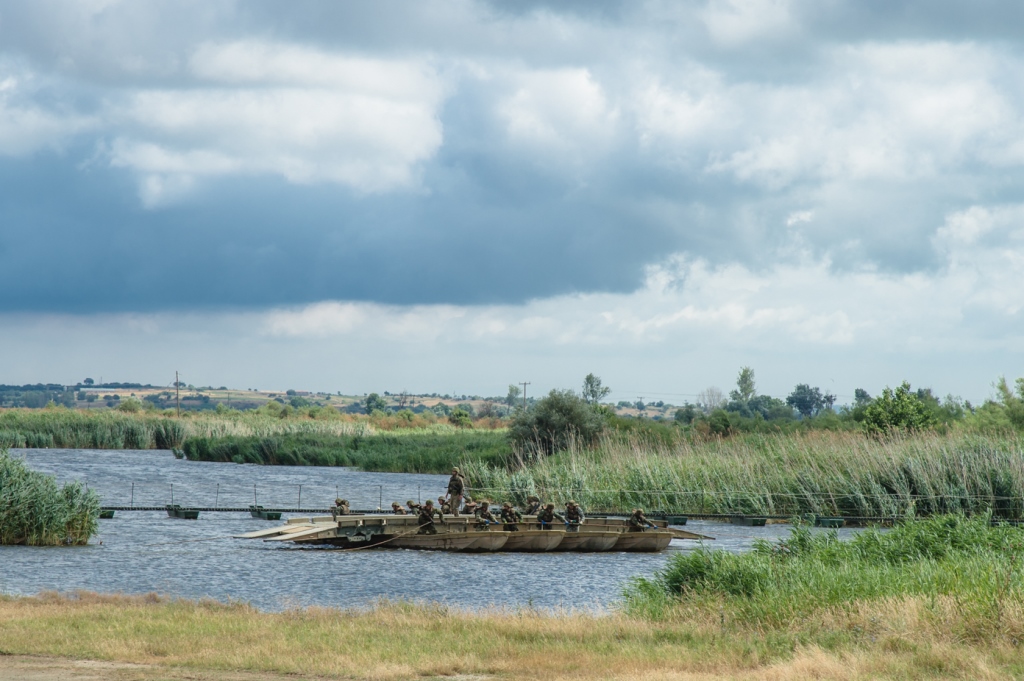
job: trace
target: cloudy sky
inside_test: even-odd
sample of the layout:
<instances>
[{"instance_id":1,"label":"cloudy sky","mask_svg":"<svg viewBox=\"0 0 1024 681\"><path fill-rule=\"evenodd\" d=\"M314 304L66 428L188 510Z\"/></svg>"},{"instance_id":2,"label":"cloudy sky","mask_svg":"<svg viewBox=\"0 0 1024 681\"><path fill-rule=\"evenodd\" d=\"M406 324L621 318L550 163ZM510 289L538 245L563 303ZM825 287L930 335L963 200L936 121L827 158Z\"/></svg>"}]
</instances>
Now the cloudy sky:
<instances>
[{"instance_id":1,"label":"cloudy sky","mask_svg":"<svg viewBox=\"0 0 1024 681\"><path fill-rule=\"evenodd\" d=\"M752 0L581 2L172 2L1 0L0 22L0 382L111 380L169 383L176 368L189 383L243 387L502 394L510 382L531 381L530 393L577 385L588 371L600 374L618 399L684 401L711 384L728 390L742 364L754 367L762 393L785 395L799 381L848 397L857 386L874 393L903 380L978 401L998 376L1024 376L1024 6L1016 2Z\"/></svg>"}]
</instances>

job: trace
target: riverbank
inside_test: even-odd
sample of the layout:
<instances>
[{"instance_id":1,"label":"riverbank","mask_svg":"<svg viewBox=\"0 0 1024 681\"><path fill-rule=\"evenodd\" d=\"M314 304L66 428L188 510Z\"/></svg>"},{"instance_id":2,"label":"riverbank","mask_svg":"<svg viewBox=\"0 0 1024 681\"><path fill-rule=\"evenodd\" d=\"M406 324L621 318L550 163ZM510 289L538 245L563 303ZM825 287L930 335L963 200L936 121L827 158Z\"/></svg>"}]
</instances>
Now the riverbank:
<instances>
[{"instance_id":1,"label":"riverbank","mask_svg":"<svg viewBox=\"0 0 1024 681\"><path fill-rule=\"evenodd\" d=\"M861 433L817 431L782 434L744 434L722 439L699 440L684 438L668 441L614 434L604 435L593 449L576 447L513 470L470 460L464 468L471 486L493 499L523 501L529 493L557 503L573 498L592 511L626 509L638 506L670 512L794 516L805 514L893 518L949 513L986 514L1015 519L1024 518L1024 436L1017 433L977 433L957 430L949 433L923 432L880 438Z\"/></svg>"},{"instance_id":2,"label":"riverbank","mask_svg":"<svg viewBox=\"0 0 1024 681\"><path fill-rule=\"evenodd\" d=\"M279 676L389 680L442 677L515 679L630 678L662 679L861 678L927 679L944 678L996 679L1021 675L1024 657L1015 640L1024 616L1018 603L1003 612L1006 634L965 640L959 625L961 607L954 598L899 598L851 603L847 608L824 610L782 626L751 625L718 608L682 609L659 621L614 614L547 613L529 610L467 613L438 606L383 603L369 610L302 609L279 613L263 613L245 605L81 593L71 597L46 594L34 598L0 599L0 638L5 656L51 656L43 671L74 667L74 660L96 660L117 669L119 665L143 665L122 670L134 679L179 678L275 678Z\"/></svg>"}]
</instances>

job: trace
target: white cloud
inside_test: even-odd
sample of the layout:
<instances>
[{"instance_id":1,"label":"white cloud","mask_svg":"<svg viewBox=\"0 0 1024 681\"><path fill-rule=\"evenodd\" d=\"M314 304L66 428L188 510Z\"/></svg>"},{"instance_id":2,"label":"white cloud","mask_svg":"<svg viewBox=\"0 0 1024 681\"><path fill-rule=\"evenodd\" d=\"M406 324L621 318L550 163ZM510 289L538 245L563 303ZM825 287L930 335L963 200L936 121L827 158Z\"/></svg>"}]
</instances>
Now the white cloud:
<instances>
[{"instance_id":1,"label":"white cloud","mask_svg":"<svg viewBox=\"0 0 1024 681\"><path fill-rule=\"evenodd\" d=\"M789 0L711 0L702 13L702 18L709 33L716 42L728 46L736 46L758 38L783 35L792 31L797 27L791 13Z\"/></svg>"},{"instance_id":2,"label":"white cloud","mask_svg":"<svg viewBox=\"0 0 1024 681\"><path fill-rule=\"evenodd\" d=\"M25 156L43 148L60 148L65 141L77 134L94 127L97 122L91 117L68 109L59 104L43 105L36 101L38 85L36 74L0 60L0 155Z\"/></svg>"},{"instance_id":3,"label":"white cloud","mask_svg":"<svg viewBox=\"0 0 1024 681\"><path fill-rule=\"evenodd\" d=\"M176 90L142 90L131 93L118 115L127 129L111 144L111 164L135 170L142 178L141 192L145 201L150 184L194 184L197 178L239 174L276 174L294 183L331 182L369 193L415 187L417 164L433 156L442 142L442 127L437 113L444 91L439 75L422 61L357 58L288 45L250 42L203 46L194 53L190 67L202 86Z\"/></svg>"},{"instance_id":4,"label":"white cloud","mask_svg":"<svg viewBox=\"0 0 1024 681\"><path fill-rule=\"evenodd\" d=\"M835 272L828 259L805 257L758 272L736 264L715 267L703 260L681 254L648 269L645 286L630 294L581 294L537 300L521 306L420 306L409 309L359 303L327 303L270 313L263 324L266 334L291 337L307 335L424 339L440 343L474 342L492 344L526 343L535 348L556 346L647 348L687 343L709 348L721 344L761 351L791 347L830 347L839 350L861 342L892 351L906 350L924 336L941 346L967 351L1010 342L1009 337L989 338L982 327L974 329L961 326L963 317L982 315L999 324L1016 320L1024 304L1024 290L1018 284L1024 268L1024 207L1016 206L995 211L979 208L951 215L935 239L936 252L945 265L935 273L889 274L873 270ZM1003 225L1013 235L1014 243L989 246L975 244L975 236L993 228L978 225Z\"/></svg>"},{"instance_id":5,"label":"white cloud","mask_svg":"<svg viewBox=\"0 0 1024 681\"><path fill-rule=\"evenodd\" d=\"M497 102L497 111L504 123L510 140L517 145L524 144L546 156L572 161L605 151L607 143L615 132L619 113L609 103L601 85L586 68L518 72L511 77L511 93Z\"/></svg>"}]
</instances>

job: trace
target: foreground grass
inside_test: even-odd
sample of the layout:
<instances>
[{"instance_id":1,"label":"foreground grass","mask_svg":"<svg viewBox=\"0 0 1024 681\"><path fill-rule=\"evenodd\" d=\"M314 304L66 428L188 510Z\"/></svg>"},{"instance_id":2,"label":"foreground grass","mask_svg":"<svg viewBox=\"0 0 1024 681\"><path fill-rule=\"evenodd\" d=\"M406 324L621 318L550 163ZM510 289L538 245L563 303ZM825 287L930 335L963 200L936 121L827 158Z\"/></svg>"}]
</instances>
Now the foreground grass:
<instances>
[{"instance_id":1,"label":"foreground grass","mask_svg":"<svg viewBox=\"0 0 1024 681\"><path fill-rule=\"evenodd\" d=\"M1007 433L979 434L957 431L947 434L928 432L881 439L859 433L821 431L774 435L753 434L706 441L683 439L671 442L612 434L603 438L594 450L575 448L513 470L470 461L467 470L471 486L494 498L523 501L529 493L554 502L577 499L589 510L615 510L636 507L683 512L796 516L805 513L852 516L896 517L950 513L982 514L991 512L1000 517L1024 519L1024 436Z\"/></svg>"},{"instance_id":2,"label":"foreground grass","mask_svg":"<svg viewBox=\"0 0 1024 681\"><path fill-rule=\"evenodd\" d=\"M958 610L953 600L895 599L855 604L839 612L823 611L783 629L753 626L727 613L723 626L719 611L677 611L658 622L624 615L543 614L535 611L467 613L429 606L385 603L367 611L308 609L264 614L244 605L81 594L71 598L53 595L0 600L0 653L11 655L44 655L225 672L229 670L381 680L461 674L534 679L594 678L667 679L690 678L956 678L991 679L1022 675L1024 656L1006 635L968 641L957 635ZM1005 613L1007 623L1020 624L1024 613L1016 606Z\"/></svg>"}]
</instances>

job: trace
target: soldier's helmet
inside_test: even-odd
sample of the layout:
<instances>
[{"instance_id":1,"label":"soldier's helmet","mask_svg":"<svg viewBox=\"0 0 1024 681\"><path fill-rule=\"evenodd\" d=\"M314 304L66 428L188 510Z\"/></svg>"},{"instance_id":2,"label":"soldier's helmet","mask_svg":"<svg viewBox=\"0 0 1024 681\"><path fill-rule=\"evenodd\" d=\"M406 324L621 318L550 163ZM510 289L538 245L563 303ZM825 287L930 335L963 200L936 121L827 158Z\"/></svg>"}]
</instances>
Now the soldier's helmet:
<instances>
[{"instance_id":1,"label":"soldier's helmet","mask_svg":"<svg viewBox=\"0 0 1024 681\"><path fill-rule=\"evenodd\" d=\"M446 498L442 495L437 498L438 502L444 503L445 499Z\"/></svg>"},{"instance_id":2,"label":"soldier's helmet","mask_svg":"<svg viewBox=\"0 0 1024 681\"><path fill-rule=\"evenodd\" d=\"M642 514L644 512L642 508L638 508L637 510L636 508L636 512Z\"/></svg>"},{"instance_id":3,"label":"soldier's helmet","mask_svg":"<svg viewBox=\"0 0 1024 681\"><path fill-rule=\"evenodd\" d=\"M503 504L503 508L511 508L511 503L509 502L504 502Z\"/></svg>"},{"instance_id":4,"label":"soldier's helmet","mask_svg":"<svg viewBox=\"0 0 1024 681\"><path fill-rule=\"evenodd\" d=\"M414 506L416 502L414 500L410 499L406 502L408 506Z\"/></svg>"},{"instance_id":5,"label":"soldier's helmet","mask_svg":"<svg viewBox=\"0 0 1024 681\"><path fill-rule=\"evenodd\" d=\"M400 504L396 501L394 503L393 501L391 505L393 508L400 507Z\"/></svg>"},{"instance_id":6,"label":"soldier's helmet","mask_svg":"<svg viewBox=\"0 0 1024 681\"><path fill-rule=\"evenodd\" d=\"M460 469L457 467L453 467L452 472L454 474L458 474L460 473Z\"/></svg>"},{"instance_id":7,"label":"soldier's helmet","mask_svg":"<svg viewBox=\"0 0 1024 681\"><path fill-rule=\"evenodd\" d=\"M575 507L577 504L578 503L574 500L569 500L566 505L568 507Z\"/></svg>"},{"instance_id":8,"label":"soldier's helmet","mask_svg":"<svg viewBox=\"0 0 1024 681\"><path fill-rule=\"evenodd\" d=\"M433 500L431 499L427 499L424 505L432 507L433 505Z\"/></svg>"},{"instance_id":9,"label":"soldier's helmet","mask_svg":"<svg viewBox=\"0 0 1024 681\"><path fill-rule=\"evenodd\" d=\"M527 499L528 502L539 502L540 500L538 497L534 496L528 496Z\"/></svg>"},{"instance_id":10,"label":"soldier's helmet","mask_svg":"<svg viewBox=\"0 0 1024 681\"><path fill-rule=\"evenodd\" d=\"M340 498L336 498L335 503L335 505L342 505L342 504L344 500Z\"/></svg>"},{"instance_id":11,"label":"soldier's helmet","mask_svg":"<svg viewBox=\"0 0 1024 681\"><path fill-rule=\"evenodd\" d=\"M555 509L554 508L554 504L550 503L546 505L546 509L551 510Z\"/></svg>"}]
</instances>

